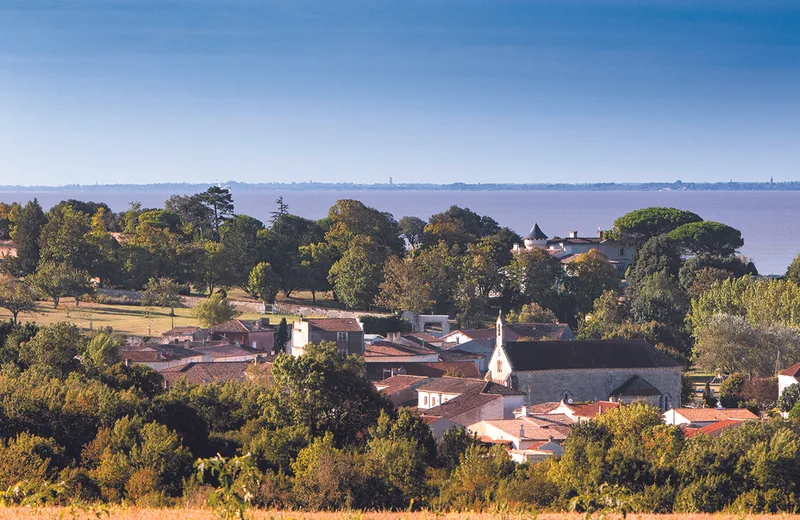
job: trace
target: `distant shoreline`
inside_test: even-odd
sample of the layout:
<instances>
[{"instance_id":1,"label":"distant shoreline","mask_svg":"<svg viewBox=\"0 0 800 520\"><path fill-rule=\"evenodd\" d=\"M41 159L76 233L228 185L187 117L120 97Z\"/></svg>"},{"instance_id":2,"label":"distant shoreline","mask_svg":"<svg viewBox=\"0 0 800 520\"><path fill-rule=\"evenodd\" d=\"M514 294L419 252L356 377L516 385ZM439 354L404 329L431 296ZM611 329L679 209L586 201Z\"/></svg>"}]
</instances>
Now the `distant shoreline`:
<instances>
[{"instance_id":1,"label":"distant shoreline","mask_svg":"<svg viewBox=\"0 0 800 520\"><path fill-rule=\"evenodd\" d=\"M258 192L281 190L290 191L469 191L477 192L528 191L547 191L558 192L581 191L642 191L646 192L665 191L800 191L800 181L780 182L729 182L719 183L685 182L678 181L671 183L654 182L650 183L536 183L524 184L502 183L462 183L440 184L414 183L392 184L384 183L376 184L307 182L301 183L247 183L228 181L220 184L234 191L241 192L245 191ZM0 185L0 192L118 192L122 191L185 192L203 191L210 184L202 183L161 183L159 184L111 184L42 186Z\"/></svg>"}]
</instances>

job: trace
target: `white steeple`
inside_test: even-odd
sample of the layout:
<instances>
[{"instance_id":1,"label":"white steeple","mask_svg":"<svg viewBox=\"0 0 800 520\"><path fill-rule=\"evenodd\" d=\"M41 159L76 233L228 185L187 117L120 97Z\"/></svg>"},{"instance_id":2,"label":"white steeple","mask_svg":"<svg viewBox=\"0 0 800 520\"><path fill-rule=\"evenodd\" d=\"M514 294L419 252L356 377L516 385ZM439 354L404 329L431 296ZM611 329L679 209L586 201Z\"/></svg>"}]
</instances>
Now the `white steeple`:
<instances>
[{"instance_id":1,"label":"white steeple","mask_svg":"<svg viewBox=\"0 0 800 520\"><path fill-rule=\"evenodd\" d=\"M498 315L496 323L496 346L505 346L505 342L504 329L505 322L503 317L502 310L501 310Z\"/></svg>"}]
</instances>

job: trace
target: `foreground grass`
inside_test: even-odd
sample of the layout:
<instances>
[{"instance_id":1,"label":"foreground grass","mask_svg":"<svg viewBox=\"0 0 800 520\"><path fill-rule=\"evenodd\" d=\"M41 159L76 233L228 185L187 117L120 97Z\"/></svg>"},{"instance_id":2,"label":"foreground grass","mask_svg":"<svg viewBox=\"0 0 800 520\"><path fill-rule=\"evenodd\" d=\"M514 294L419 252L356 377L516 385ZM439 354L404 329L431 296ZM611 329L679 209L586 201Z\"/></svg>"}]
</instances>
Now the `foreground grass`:
<instances>
[{"instance_id":1,"label":"foreground grass","mask_svg":"<svg viewBox=\"0 0 800 520\"><path fill-rule=\"evenodd\" d=\"M246 517L253 520L535 520L582 520L588 517L584 514L573 513L503 514L479 513L437 514L428 512L406 513L363 513L359 512L315 513L272 511L250 511ZM0 508L0 520L22 519L27 520L55 520L107 518L118 520L210 520L218 518L212 511L203 509L140 509L136 508L78 509L49 507L47 508ZM720 514L679 514L669 515L629 514L626 519L651 520L693 520L697 519L720 520L800 518L798 515L742 515ZM607 514L602 517L608 519L622 519L621 515ZM600 514L595 513L591 518L600 518Z\"/></svg>"},{"instance_id":2,"label":"foreground grass","mask_svg":"<svg viewBox=\"0 0 800 520\"><path fill-rule=\"evenodd\" d=\"M103 304L93 303L82 303L76 308L74 298L63 298L58 308L53 308L52 301L42 301L35 312L20 314L19 321L23 323L34 322L40 325L48 325L63 321L71 322L85 330L112 327L115 332L126 334L157 336L173 327L169 308ZM174 326L199 326L198 322L192 315L192 308L175 308ZM249 320L263 317L256 313L244 313L239 318ZM4 321L11 318L11 314L5 309L0 309L0 320ZM278 324L284 315L269 315L271 324ZM287 315L287 320L291 323L293 317Z\"/></svg>"}]
</instances>

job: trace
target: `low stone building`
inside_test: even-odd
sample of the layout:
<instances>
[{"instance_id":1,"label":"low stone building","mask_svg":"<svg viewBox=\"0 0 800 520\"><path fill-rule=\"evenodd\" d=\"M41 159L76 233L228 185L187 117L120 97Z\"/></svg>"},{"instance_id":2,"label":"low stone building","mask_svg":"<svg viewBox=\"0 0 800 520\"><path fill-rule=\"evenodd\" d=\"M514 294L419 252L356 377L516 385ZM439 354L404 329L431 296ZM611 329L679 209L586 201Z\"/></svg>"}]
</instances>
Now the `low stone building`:
<instances>
[{"instance_id":1,"label":"low stone building","mask_svg":"<svg viewBox=\"0 0 800 520\"><path fill-rule=\"evenodd\" d=\"M680 405L681 374L682 366L644 341L632 340L565 341L533 341L505 342L503 317L498 317L497 344L491 359L486 379L520 390L527 395L527 405L557 401L572 402L594 402L614 396L615 392L624 394L623 402L642 401L666 410Z\"/></svg>"},{"instance_id":2,"label":"low stone building","mask_svg":"<svg viewBox=\"0 0 800 520\"><path fill-rule=\"evenodd\" d=\"M345 355L355 354L364 355L364 333L358 321L354 318L326 318L324 319L301 319L293 323L290 352L294 356L299 356L303 354L305 346L309 344L317 344L323 341L329 341L335 343L339 352Z\"/></svg>"}]
</instances>

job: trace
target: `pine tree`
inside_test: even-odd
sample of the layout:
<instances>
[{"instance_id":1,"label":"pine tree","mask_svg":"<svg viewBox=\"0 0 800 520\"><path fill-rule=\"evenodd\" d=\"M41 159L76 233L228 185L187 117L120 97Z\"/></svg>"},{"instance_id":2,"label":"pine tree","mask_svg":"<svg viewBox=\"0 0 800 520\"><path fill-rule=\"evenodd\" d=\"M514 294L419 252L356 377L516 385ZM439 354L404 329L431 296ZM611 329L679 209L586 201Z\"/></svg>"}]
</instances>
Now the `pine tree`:
<instances>
[{"instance_id":1,"label":"pine tree","mask_svg":"<svg viewBox=\"0 0 800 520\"><path fill-rule=\"evenodd\" d=\"M290 339L288 327L286 318L282 318L282 319L279 325L275 339L275 348L276 352L285 352L285 347L289 340Z\"/></svg>"}]
</instances>

